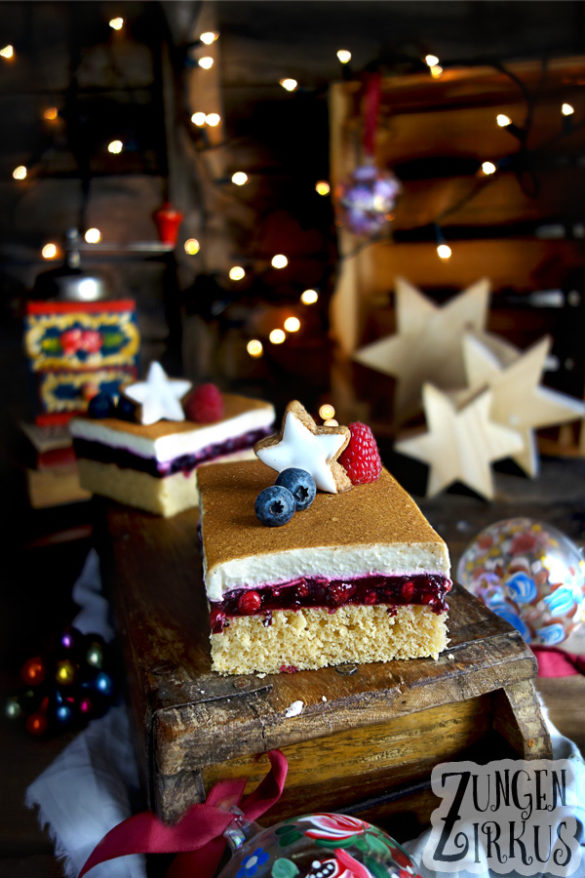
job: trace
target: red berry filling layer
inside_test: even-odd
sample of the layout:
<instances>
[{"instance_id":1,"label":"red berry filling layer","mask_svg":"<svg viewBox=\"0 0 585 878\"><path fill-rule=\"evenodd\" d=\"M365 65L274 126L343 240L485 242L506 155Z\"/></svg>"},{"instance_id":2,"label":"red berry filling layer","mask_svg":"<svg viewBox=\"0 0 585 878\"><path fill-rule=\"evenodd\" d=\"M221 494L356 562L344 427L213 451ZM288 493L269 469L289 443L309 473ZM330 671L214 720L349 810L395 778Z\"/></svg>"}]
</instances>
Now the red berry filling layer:
<instances>
[{"instance_id":1,"label":"red berry filling layer","mask_svg":"<svg viewBox=\"0 0 585 878\"><path fill-rule=\"evenodd\" d=\"M346 604L363 605L386 605L395 612L396 606L408 604L426 605L437 614L448 611L445 597L452 587L451 581L441 574L426 574L387 576L380 575L350 580L329 580L318 578L302 578L291 582L255 589L236 589L226 594L221 602L210 603L210 624L212 633L220 633L229 623L229 617L265 614L266 624L270 624L272 610L296 610L306 607L326 608L331 612Z\"/></svg>"}]
</instances>

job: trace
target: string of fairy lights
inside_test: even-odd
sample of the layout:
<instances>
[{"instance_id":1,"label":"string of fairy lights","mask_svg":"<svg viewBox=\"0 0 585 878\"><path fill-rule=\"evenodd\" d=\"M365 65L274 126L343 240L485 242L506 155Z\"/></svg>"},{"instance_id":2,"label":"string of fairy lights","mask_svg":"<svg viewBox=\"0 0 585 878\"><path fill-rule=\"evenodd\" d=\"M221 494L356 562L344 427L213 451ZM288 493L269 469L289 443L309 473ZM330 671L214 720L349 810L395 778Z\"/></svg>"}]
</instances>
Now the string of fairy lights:
<instances>
[{"instance_id":1,"label":"string of fairy lights","mask_svg":"<svg viewBox=\"0 0 585 878\"><path fill-rule=\"evenodd\" d=\"M485 160L479 166L477 173L480 183L456 203L445 207L432 224L434 231L437 258L448 261L453 255L453 247L446 239L441 222L473 198L501 170L506 168L506 160L495 161ZM221 35L215 31L204 31L190 46L185 65L195 67L205 72L212 70L216 60L209 50ZM276 346L284 344L289 336L299 333L303 323L297 315L288 315L280 326L275 326L268 332L267 341ZM497 113L494 122L519 141L524 150L532 115L528 106L525 123L521 126L504 113ZM193 127L202 131L219 128L223 122L220 112L195 109L189 119ZM427 68L431 79L439 80L444 73L444 68L438 55L427 54L420 58L422 66ZM563 134L573 131L574 106L566 100L560 106ZM56 241L48 241L41 247L41 257L49 262L62 256L61 246ZM257 359L264 355L264 342L259 338L250 338L246 346L248 356ZM245 187L250 181L250 174L243 169L237 169L231 173L229 181L236 188ZM242 264L232 264L227 273L230 282L238 284L247 276L247 270ZM299 301L302 306L314 306L319 300L319 290L310 288L302 291ZM197 256L201 251L201 243L196 237L188 237L182 245L187 256ZM90 245L102 243L102 232L98 227L83 229L83 239ZM126 145L120 136L105 144L106 151L114 156L123 153ZM12 178L18 183L28 180L31 168L21 163L12 170ZM18 58L13 44L8 44L0 48L0 59L7 63L12 63ZM292 94L300 89L299 82L290 76L279 79L279 87ZM353 54L346 48L339 48L335 54L341 67L349 69ZM281 271L290 263L285 253L276 253L270 260L271 268ZM328 197L332 194L329 180L321 179L314 182L314 190L319 196ZM50 124L59 120L59 107L49 106L42 110L42 119ZM122 32L126 23L123 17L115 16L107 22L113 31ZM359 245L358 249L381 239L374 237ZM327 411L326 418L332 418L334 413ZM529 97L523 87L527 102ZM500 65L501 71L508 72Z\"/></svg>"}]
</instances>

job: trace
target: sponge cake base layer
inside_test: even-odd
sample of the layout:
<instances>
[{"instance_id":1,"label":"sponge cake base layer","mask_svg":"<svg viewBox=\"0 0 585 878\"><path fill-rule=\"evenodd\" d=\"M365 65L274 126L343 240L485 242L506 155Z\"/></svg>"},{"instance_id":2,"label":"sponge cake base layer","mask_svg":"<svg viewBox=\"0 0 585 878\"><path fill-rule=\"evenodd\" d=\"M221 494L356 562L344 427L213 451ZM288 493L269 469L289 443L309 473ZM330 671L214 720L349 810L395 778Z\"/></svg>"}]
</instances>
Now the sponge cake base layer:
<instances>
[{"instance_id":1,"label":"sponge cake base layer","mask_svg":"<svg viewBox=\"0 0 585 878\"><path fill-rule=\"evenodd\" d=\"M198 493L196 489L196 469L187 474L180 472L161 478L140 471L118 467L116 464L106 463L80 458L77 463L80 484L86 491L107 497L123 504L128 505L165 517L170 517L184 510L198 505ZM245 449L215 460L214 463L225 463L237 460L248 460L254 457L253 449Z\"/></svg>"},{"instance_id":2,"label":"sponge cake base layer","mask_svg":"<svg viewBox=\"0 0 585 878\"><path fill-rule=\"evenodd\" d=\"M436 614L426 606L410 605L398 607L390 614L384 606L369 607L346 605L332 613L326 609L309 608L293 611L284 610L273 613L271 625L265 625L261 616L230 617L230 624L220 633L210 635L213 670L222 674L243 674L255 672L275 673L290 668L301 670L345 663L364 663L424 657L437 657L447 644L446 613Z\"/></svg>"}]
</instances>

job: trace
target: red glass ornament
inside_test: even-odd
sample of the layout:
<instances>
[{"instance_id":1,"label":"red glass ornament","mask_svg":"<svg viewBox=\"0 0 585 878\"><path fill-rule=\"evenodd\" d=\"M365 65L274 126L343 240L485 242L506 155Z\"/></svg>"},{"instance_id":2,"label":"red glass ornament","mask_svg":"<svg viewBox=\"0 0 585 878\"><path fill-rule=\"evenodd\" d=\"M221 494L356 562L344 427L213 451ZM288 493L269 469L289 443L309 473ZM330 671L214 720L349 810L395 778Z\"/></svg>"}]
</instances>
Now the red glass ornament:
<instances>
[{"instance_id":1,"label":"red glass ornament","mask_svg":"<svg viewBox=\"0 0 585 878\"><path fill-rule=\"evenodd\" d=\"M26 661L21 670L21 677L26 684L34 686L41 684L45 679L47 672L46 664L42 658L38 656L35 656Z\"/></svg>"},{"instance_id":2,"label":"red glass ornament","mask_svg":"<svg viewBox=\"0 0 585 878\"><path fill-rule=\"evenodd\" d=\"M28 732L33 735L40 736L44 734L47 729L48 723L47 717L45 715L38 713L32 713L26 720L25 727Z\"/></svg>"},{"instance_id":3,"label":"red glass ornament","mask_svg":"<svg viewBox=\"0 0 585 878\"><path fill-rule=\"evenodd\" d=\"M162 243L168 244L174 246L177 242L179 228L183 219L183 214L172 206L168 201L153 213L153 218L157 227L159 238Z\"/></svg>"}]
</instances>

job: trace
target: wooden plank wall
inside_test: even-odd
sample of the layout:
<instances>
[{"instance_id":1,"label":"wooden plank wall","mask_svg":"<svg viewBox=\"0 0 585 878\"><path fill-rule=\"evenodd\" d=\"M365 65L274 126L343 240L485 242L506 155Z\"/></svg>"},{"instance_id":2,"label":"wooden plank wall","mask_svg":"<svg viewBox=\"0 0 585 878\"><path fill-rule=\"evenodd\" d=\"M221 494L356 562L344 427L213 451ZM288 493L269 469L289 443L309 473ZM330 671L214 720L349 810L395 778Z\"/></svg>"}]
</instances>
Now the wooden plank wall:
<instances>
[{"instance_id":1,"label":"wooden plank wall","mask_svg":"<svg viewBox=\"0 0 585 878\"><path fill-rule=\"evenodd\" d=\"M585 386L585 365L580 338L585 322L583 193L585 189L585 57L541 61L526 61L508 65L505 70L494 67L464 67L446 70L438 80L425 73L383 78L376 142L377 165L393 169L404 185L390 234L372 244L340 228L341 271L331 310L332 328L347 373L347 361L356 347L394 331L393 278L402 275L439 303L484 276L491 280L492 296L488 328L523 348L549 332L558 368L546 376L546 383L581 397ZM331 177L334 186L346 178L359 159L363 120L361 82L336 83L330 91ZM496 114L505 112L519 128L527 127L524 158L520 139L496 124ZM449 261L437 258L435 222L454 251ZM498 173L487 177L479 171L482 161L498 163ZM571 103L576 111L570 122L562 118L561 103ZM355 398L367 391L368 382L358 383ZM533 295L553 290L556 296Z\"/></svg>"}]
</instances>

